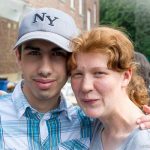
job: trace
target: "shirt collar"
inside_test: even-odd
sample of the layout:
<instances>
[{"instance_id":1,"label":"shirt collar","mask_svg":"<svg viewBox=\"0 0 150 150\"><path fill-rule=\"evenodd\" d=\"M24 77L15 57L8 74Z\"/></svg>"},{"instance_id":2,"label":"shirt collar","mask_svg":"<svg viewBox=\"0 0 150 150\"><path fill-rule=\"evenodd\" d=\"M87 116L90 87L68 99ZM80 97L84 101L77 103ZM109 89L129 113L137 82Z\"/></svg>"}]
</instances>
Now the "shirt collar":
<instances>
[{"instance_id":1,"label":"shirt collar","mask_svg":"<svg viewBox=\"0 0 150 150\"><path fill-rule=\"evenodd\" d=\"M30 104L28 102L22 90L22 84L23 80L19 81L14 90L12 94L12 99L16 109L17 113L19 119L23 116L27 108L30 107L32 111L36 111L36 110L32 108ZM68 100L67 101L64 97L62 93L60 96L60 102L59 106L55 109L49 112L49 113L53 114L57 113L61 113L60 112L70 120L72 119L71 116L71 114L69 112L70 108L73 106L72 103L71 104Z\"/></svg>"},{"instance_id":2,"label":"shirt collar","mask_svg":"<svg viewBox=\"0 0 150 150\"><path fill-rule=\"evenodd\" d=\"M72 120L71 116L72 116L70 112L70 108L74 107L72 106L74 105L70 102L68 101L70 100L66 100L66 99L62 93L61 92L60 99L60 103L58 107L58 109L57 107L54 111L53 109L52 112L57 112L55 113L60 112L64 113L62 114L64 115L70 120Z\"/></svg>"},{"instance_id":3,"label":"shirt collar","mask_svg":"<svg viewBox=\"0 0 150 150\"><path fill-rule=\"evenodd\" d=\"M24 80L22 80L20 81L19 81L17 85L16 85L14 90L12 94L12 99L14 104L17 111L18 118L21 118L25 112L27 107L30 107L30 105L27 100L24 94L23 95L22 86L22 82Z\"/></svg>"}]
</instances>

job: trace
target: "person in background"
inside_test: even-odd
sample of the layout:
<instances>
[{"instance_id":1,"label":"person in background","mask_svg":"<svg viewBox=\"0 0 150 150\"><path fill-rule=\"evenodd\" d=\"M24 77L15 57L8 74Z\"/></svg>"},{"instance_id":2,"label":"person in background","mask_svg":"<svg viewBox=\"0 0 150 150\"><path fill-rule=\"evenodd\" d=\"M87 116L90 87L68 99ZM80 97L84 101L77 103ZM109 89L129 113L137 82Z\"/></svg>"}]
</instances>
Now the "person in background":
<instances>
[{"instance_id":1,"label":"person in background","mask_svg":"<svg viewBox=\"0 0 150 150\"><path fill-rule=\"evenodd\" d=\"M85 150L89 148L90 141L92 134L92 122L81 110L78 106L74 106L68 101L64 97L61 93L61 89L65 84L68 78L67 61L71 51L69 48L69 43L72 38L78 34L78 30L74 21L71 16L59 10L52 8L39 8L33 10L24 17L20 25L19 30L18 38L14 48L18 65L19 65L23 78L16 86L12 94L8 94L0 98L0 150L12 149L19 150L55 150L60 149L71 150L76 149L81 150Z\"/></svg>"},{"instance_id":2,"label":"person in background","mask_svg":"<svg viewBox=\"0 0 150 150\"><path fill-rule=\"evenodd\" d=\"M127 35L118 29L113 29L115 28L105 26L101 26L90 31L83 33L73 40L71 45L73 52L68 63L69 69L71 73L71 82L72 88L74 92L79 105L89 117L96 118L94 127L94 131L90 148L90 150L141 150L150 149L150 129L142 130L139 129L136 123L137 119L144 115L143 106L148 104L149 98L147 89L144 82L143 78L137 74L137 68L136 64L134 60L134 48L132 43L127 36Z\"/></svg>"},{"instance_id":3,"label":"person in background","mask_svg":"<svg viewBox=\"0 0 150 150\"><path fill-rule=\"evenodd\" d=\"M135 53L135 60L138 64L138 70L139 76L140 74L143 78L145 82L148 89L149 94L150 96L150 64L146 57L145 58L145 54L144 56L143 54L139 52L135 52L134 55Z\"/></svg>"},{"instance_id":4,"label":"person in background","mask_svg":"<svg viewBox=\"0 0 150 150\"><path fill-rule=\"evenodd\" d=\"M2 90L0 90L0 96L6 95L8 93Z\"/></svg>"},{"instance_id":5,"label":"person in background","mask_svg":"<svg viewBox=\"0 0 150 150\"><path fill-rule=\"evenodd\" d=\"M15 87L16 83L12 82L8 82L7 87L7 91L8 93L12 93Z\"/></svg>"}]
</instances>

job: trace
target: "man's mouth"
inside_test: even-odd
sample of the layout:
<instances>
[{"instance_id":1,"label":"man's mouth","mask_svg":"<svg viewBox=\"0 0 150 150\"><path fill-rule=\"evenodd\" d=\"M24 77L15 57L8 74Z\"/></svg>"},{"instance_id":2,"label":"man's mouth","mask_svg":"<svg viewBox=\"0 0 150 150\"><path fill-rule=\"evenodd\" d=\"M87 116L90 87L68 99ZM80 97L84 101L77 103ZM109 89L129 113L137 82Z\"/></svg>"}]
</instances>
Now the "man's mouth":
<instances>
[{"instance_id":1,"label":"man's mouth","mask_svg":"<svg viewBox=\"0 0 150 150\"><path fill-rule=\"evenodd\" d=\"M54 85L52 84L54 84L56 80L54 79L34 79L34 81L39 89L43 90L47 90L48 89L52 86Z\"/></svg>"}]
</instances>

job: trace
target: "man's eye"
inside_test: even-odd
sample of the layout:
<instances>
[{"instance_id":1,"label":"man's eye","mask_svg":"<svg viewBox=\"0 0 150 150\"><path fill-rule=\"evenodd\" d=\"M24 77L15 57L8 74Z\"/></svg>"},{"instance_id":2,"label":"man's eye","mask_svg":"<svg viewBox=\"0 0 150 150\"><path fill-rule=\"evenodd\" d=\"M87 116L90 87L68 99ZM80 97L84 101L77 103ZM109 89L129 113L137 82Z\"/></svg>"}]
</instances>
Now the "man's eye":
<instances>
[{"instance_id":1,"label":"man's eye","mask_svg":"<svg viewBox=\"0 0 150 150\"><path fill-rule=\"evenodd\" d=\"M52 55L55 56L59 56L66 57L67 55L67 53L60 51L53 51Z\"/></svg>"},{"instance_id":2,"label":"man's eye","mask_svg":"<svg viewBox=\"0 0 150 150\"><path fill-rule=\"evenodd\" d=\"M36 51L32 51L27 54L32 55L36 55L34 56L40 55L40 52Z\"/></svg>"}]
</instances>

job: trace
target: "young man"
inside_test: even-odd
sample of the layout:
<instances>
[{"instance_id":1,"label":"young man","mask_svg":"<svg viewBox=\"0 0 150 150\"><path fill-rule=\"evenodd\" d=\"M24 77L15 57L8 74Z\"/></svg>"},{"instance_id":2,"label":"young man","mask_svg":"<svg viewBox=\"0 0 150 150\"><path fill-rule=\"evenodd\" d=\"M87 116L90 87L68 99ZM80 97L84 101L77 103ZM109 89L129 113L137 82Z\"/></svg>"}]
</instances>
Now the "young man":
<instances>
[{"instance_id":1,"label":"young man","mask_svg":"<svg viewBox=\"0 0 150 150\"><path fill-rule=\"evenodd\" d=\"M74 106L64 99L61 93L61 90L68 78L67 69L67 59L70 53L69 43L72 38L78 34L78 30L72 18L64 12L50 8L42 8L38 9L35 9L24 17L20 25L18 39L15 46L16 57L24 79L18 83L15 88L13 93L2 97L0 101L0 149L11 149L20 150L20 148L24 150L45 150L68 149L68 150L75 149L85 150L89 147L91 135L91 122L88 117L85 116L79 108Z\"/></svg>"}]
</instances>

